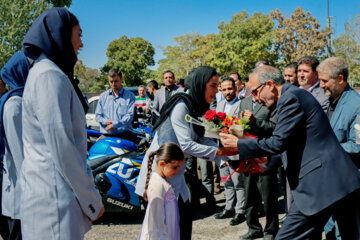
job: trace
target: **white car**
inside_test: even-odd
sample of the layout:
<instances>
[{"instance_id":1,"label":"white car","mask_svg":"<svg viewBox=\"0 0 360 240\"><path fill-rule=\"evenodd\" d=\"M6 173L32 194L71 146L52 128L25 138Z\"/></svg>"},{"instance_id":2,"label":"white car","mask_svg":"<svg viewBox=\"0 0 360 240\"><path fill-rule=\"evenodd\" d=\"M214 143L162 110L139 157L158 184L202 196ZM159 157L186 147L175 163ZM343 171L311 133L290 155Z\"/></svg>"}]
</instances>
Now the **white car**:
<instances>
[{"instance_id":1,"label":"white car","mask_svg":"<svg viewBox=\"0 0 360 240\"><path fill-rule=\"evenodd\" d=\"M99 131L100 129L100 125L95 119L95 112L96 108L99 98L99 96L93 96L95 97L91 97L88 101L88 107L89 105L88 111L86 115L86 117L87 127L92 129L95 130Z\"/></svg>"}]
</instances>

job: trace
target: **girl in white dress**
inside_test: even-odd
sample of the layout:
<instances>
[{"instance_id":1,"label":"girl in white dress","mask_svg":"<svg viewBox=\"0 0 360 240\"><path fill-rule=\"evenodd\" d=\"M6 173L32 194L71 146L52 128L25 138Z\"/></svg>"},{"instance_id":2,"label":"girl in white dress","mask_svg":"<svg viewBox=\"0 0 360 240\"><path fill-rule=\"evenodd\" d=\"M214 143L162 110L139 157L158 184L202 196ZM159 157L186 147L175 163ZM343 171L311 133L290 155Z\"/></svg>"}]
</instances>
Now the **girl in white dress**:
<instances>
[{"instance_id":1,"label":"girl in white dress","mask_svg":"<svg viewBox=\"0 0 360 240\"><path fill-rule=\"evenodd\" d=\"M176 196L173 188L165 178L171 178L178 173L180 167L184 161L184 155L182 150L177 144L170 142L163 144L157 151L149 154L148 169L144 195L143 196L145 200L148 200L148 204L145 215L142 227L139 235L138 240L180 240L179 217L179 211ZM151 173L152 164L154 159L156 159L156 170Z\"/></svg>"}]
</instances>

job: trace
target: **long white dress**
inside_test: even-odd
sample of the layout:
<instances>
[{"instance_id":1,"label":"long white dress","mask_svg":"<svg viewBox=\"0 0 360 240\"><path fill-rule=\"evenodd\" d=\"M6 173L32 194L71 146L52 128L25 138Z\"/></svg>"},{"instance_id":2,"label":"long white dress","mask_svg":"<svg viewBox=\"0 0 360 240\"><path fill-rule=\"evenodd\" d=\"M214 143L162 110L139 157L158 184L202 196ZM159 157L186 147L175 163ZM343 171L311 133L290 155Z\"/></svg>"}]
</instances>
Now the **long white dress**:
<instances>
[{"instance_id":1,"label":"long white dress","mask_svg":"<svg viewBox=\"0 0 360 240\"><path fill-rule=\"evenodd\" d=\"M146 211L141 231L137 240L180 240L179 213L178 206L174 190L170 184L158 174L154 171L151 175L147 192L149 202Z\"/></svg>"},{"instance_id":2,"label":"long white dress","mask_svg":"<svg viewBox=\"0 0 360 240\"><path fill-rule=\"evenodd\" d=\"M148 158L150 153L158 150L161 145L167 142L173 142L179 145L184 153L186 159L189 155L213 161L220 161L222 158L216 158L216 154L218 147L216 142L211 139L204 137L199 138L193 128L192 124L185 121L185 115L190 113L185 103L181 99L175 106L168 118L164 121L163 125L157 130L154 138L150 146L143 159L142 166L147 166ZM177 198L178 198L180 194L184 202L188 201L189 195L185 180L184 173L186 165L185 161L180 167L178 173L171 178L167 179L174 188ZM136 187L135 193L141 196L143 195L144 191L147 173L147 167L142 167L140 171ZM152 167L153 172L156 168L156 155Z\"/></svg>"},{"instance_id":3,"label":"long white dress","mask_svg":"<svg viewBox=\"0 0 360 240\"><path fill-rule=\"evenodd\" d=\"M24 240L31 239L62 240L83 239L84 234L90 229L91 225L90 219L96 219L102 206L101 197L94 184L90 168L86 165L87 149L86 122L85 115L82 105L69 79L51 60L47 59L45 55L41 55L35 62L29 73L24 91L22 106L24 157L21 180L22 194L21 206L20 210L22 235Z\"/></svg>"}]
</instances>

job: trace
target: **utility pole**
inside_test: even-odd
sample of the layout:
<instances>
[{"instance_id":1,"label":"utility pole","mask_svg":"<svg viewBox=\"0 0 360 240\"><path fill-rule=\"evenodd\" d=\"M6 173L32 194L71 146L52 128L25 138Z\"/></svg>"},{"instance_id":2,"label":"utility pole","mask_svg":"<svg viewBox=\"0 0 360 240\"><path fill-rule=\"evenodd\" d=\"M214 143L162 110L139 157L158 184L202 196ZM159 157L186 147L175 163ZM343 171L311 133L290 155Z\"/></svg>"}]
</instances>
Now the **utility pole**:
<instances>
[{"instance_id":1,"label":"utility pole","mask_svg":"<svg viewBox=\"0 0 360 240\"><path fill-rule=\"evenodd\" d=\"M327 0L327 27L330 31L328 38L328 55L330 58L333 54L332 49L332 44L331 35L334 35L334 28L332 28L331 18L329 12L329 0Z\"/></svg>"}]
</instances>

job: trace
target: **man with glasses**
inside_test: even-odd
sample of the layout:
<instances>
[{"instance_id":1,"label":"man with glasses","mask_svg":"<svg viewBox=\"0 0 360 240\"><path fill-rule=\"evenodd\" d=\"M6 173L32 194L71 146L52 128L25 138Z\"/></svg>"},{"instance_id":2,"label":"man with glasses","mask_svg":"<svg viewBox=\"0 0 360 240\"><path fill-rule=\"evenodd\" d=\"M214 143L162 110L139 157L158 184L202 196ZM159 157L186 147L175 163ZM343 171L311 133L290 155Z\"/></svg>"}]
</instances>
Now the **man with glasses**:
<instances>
[{"instance_id":1,"label":"man with glasses","mask_svg":"<svg viewBox=\"0 0 360 240\"><path fill-rule=\"evenodd\" d=\"M245 190L245 214L248 227L248 232L239 238L244 240L262 237L266 240L274 239L278 230L277 193L277 164L272 164L271 166L267 164L264 169L264 173L253 173L255 174L244 173L243 175ZM275 128L277 115L275 108L269 109L255 101L255 97L263 88L265 84L261 84L251 91L252 95L240 101L235 111L235 115L244 117L250 121L250 129L249 133L262 138L271 136L273 129ZM262 212L262 208L264 209L266 220L266 224L263 230L259 220L259 212ZM250 79L254 74L250 73ZM264 207L262 206L262 202L264 202Z\"/></svg>"},{"instance_id":2,"label":"man with glasses","mask_svg":"<svg viewBox=\"0 0 360 240\"><path fill-rule=\"evenodd\" d=\"M360 203L356 196L360 187L360 176L357 168L348 155L340 145L321 106L309 92L304 91L289 83L285 83L281 72L273 67L267 66L256 69L249 82L255 101L262 104L271 109L276 107L278 116L276 126L270 137L251 139L238 139L232 135L220 133L224 147L237 147L241 160L265 156L269 154L279 154L286 155L282 159L293 197L293 201L287 216L275 239L320 239L325 224L332 213L336 218L342 239L357 239L354 234L359 226L351 220L354 214L353 205ZM328 187L324 188L324 181Z\"/></svg>"}]
</instances>

